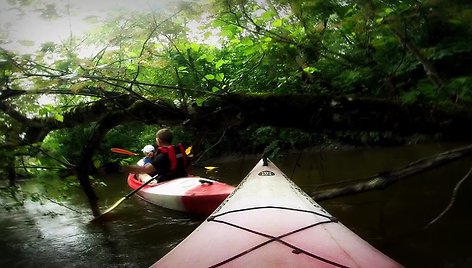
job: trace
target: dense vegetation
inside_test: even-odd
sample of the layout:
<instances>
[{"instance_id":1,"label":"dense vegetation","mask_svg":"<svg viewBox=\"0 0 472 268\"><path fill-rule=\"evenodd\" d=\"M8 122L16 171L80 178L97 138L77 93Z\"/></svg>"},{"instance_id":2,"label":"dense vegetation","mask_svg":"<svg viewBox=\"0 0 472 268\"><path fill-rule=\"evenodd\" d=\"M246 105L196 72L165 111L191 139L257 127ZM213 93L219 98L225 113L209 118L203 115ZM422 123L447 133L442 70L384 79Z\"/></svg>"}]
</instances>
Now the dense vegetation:
<instances>
[{"instance_id":1,"label":"dense vegetation","mask_svg":"<svg viewBox=\"0 0 472 268\"><path fill-rule=\"evenodd\" d=\"M23 55L0 49L0 104L2 177L8 177L13 185L20 166L28 173L35 172L34 167L61 167L77 170L81 184L91 199L95 197L88 178L91 171L105 159L114 158L108 153L109 147L120 147L135 151L153 141L154 130L164 125L173 127L178 134L177 140L194 146L194 152L210 155L240 150L259 153L266 149L276 154L280 149L297 148L335 142L397 144L410 139L471 139L470 130L460 130L472 120L472 86L471 3L462 0L388 1L285 0L247 1L216 0L181 4L162 12L112 12L105 21L97 22L94 30L86 36L73 36L61 43L45 42L35 54ZM12 8L41 11L48 20L65 13L74 6L54 5L33 1L10 1ZM8 42L8 35L2 32L0 44ZM54 100L53 104L41 102L46 98ZM94 48L93 56L85 54Z\"/></svg>"}]
</instances>

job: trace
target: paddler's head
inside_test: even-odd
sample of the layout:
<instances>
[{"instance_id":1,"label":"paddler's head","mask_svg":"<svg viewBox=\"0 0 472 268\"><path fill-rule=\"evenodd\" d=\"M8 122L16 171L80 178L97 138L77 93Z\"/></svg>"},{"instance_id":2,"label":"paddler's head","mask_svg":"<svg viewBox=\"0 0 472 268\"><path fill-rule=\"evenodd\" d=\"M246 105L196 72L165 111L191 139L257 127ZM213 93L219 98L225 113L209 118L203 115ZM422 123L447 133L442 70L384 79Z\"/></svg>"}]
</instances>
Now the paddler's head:
<instances>
[{"instance_id":1,"label":"paddler's head","mask_svg":"<svg viewBox=\"0 0 472 268\"><path fill-rule=\"evenodd\" d=\"M164 128L157 131L156 136L156 142L158 146L166 146L171 145L173 137L173 134L171 130L166 128Z\"/></svg>"},{"instance_id":2,"label":"paddler's head","mask_svg":"<svg viewBox=\"0 0 472 268\"><path fill-rule=\"evenodd\" d=\"M142 151L145 156L150 157L153 155L155 149L153 145L146 145L142 150Z\"/></svg>"}]
</instances>

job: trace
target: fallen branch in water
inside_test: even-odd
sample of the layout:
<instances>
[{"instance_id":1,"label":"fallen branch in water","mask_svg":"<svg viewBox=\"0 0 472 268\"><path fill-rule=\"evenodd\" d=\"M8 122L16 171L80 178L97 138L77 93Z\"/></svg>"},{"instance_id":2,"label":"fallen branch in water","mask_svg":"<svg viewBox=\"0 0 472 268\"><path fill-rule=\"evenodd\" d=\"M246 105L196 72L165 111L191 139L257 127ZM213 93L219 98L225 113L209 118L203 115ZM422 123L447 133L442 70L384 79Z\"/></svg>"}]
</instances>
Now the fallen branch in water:
<instances>
[{"instance_id":1,"label":"fallen branch in water","mask_svg":"<svg viewBox=\"0 0 472 268\"><path fill-rule=\"evenodd\" d=\"M50 198L45 196L44 194L43 197L53 203L70 210L75 212L79 214L83 214L81 212L69 206L68 206L61 202L57 201L54 200Z\"/></svg>"},{"instance_id":2,"label":"fallen branch in water","mask_svg":"<svg viewBox=\"0 0 472 268\"><path fill-rule=\"evenodd\" d=\"M375 190L379 190L384 189L393 183L399 180L425 171L451 162L467 156L472 155L472 145L468 145L421 159L408 164L408 165L402 167L391 171L387 171L379 173L371 177L359 180L359 182L342 187L316 191L311 194L312 198L316 201L320 201L334 198L342 196L355 194Z\"/></svg>"},{"instance_id":3,"label":"fallen branch in water","mask_svg":"<svg viewBox=\"0 0 472 268\"><path fill-rule=\"evenodd\" d=\"M472 172L472 167L465 176L458 182L454 188L451 198L451 199L447 207L434 219L428 223L425 227L426 228L427 228L433 224L445 215L452 207L455 201L457 194L458 191L462 183L470 176Z\"/></svg>"}]
</instances>

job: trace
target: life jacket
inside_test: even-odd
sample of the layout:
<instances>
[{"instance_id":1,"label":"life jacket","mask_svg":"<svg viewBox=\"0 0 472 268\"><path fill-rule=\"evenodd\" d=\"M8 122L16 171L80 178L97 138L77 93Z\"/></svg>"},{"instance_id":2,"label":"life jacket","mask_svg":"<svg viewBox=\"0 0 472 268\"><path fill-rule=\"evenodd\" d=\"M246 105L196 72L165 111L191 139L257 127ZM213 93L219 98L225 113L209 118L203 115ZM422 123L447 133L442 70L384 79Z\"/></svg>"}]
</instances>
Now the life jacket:
<instances>
[{"instance_id":1,"label":"life jacket","mask_svg":"<svg viewBox=\"0 0 472 268\"><path fill-rule=\"evenodd\" d=\"M181 168L183 173L186 173L186 168L187 168L189 164L189 160L187 155L185 152L184 146L181 144L176 145L162 146L158 147L157 152L161 153L166 154L170 162L170 166L167 175L171 176L175 174L178 168Z\"/></svg>"}]
</instances>

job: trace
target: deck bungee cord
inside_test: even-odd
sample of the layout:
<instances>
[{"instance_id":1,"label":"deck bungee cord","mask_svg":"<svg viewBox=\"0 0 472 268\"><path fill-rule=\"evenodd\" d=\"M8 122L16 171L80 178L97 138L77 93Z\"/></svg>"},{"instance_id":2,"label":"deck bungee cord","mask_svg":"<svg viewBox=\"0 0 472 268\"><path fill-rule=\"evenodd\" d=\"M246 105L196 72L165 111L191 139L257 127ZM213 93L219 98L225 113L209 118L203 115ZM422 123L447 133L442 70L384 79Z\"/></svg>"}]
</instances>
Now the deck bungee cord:
<instances>
[{"instance_id":1,"label":"deck bungee cord","mask_svg":"<svg viewBox=\"0 0 472 268\"><path fill-rule=\"evenodd\" d=\"M302 249L287 242L281 239L283 238L307 229L320 225L330 223L336 223L338 222L337 218L314 211L300 209L287 207L275 206L263 206L261 207L256 207L246 208L229 211L208 217L206 221L224 224L258 235L268 238L270 239L229 258L214 265L210 266L212 268L221 266L247 254L272 242L278 242L293 249L292 253L296 254L300 254L302 253L326 263L333 265L335 267L341 267L345 268L349 267L327 259L326 259L315 254ZM294 211L302 213L308 213L327 218L328 220L316 222L301 228L299 228L279 236L274 236L257 231L226 221L216 219L225 215L253 210L258 210L260 209L276 209Z\"/></svg>"}]
</instances>

